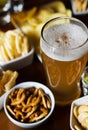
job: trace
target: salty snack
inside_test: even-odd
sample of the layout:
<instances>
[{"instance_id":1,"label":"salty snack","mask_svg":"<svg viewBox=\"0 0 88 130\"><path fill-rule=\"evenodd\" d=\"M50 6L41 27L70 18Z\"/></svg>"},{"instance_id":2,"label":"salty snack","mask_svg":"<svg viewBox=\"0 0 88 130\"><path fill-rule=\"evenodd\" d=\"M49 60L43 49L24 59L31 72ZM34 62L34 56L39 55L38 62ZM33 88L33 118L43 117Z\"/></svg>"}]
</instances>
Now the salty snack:
<instances>
[{"instance_id":1,"label":"salty snack","mask_svg":"<svg viewBox=\"0 0 88 130\"><path fill-rule=\"evenodd\" d=\"M10 30L4 33L5 32L0 33L3 35L0 35L0 61L9 61L19 57L23 56L29 52L30 48L28 42L28 40L26 36L17 30L15 28L14 30Z\"/></svg>"},{"instance_id":2,"label":"salty snack","mask_svg":"<svg viewBox=\"0 0 88 130\"><path fill-rule=\"evenodd\" d=\"M46 116L47 116L47 115L49 112L51 108L51 101L48 95L40 88L31 87L26 89L22 88L19 88L15 89L9 94L7 102L6 107L10 114L17 120L21 122L27 122L25 123L32 122L30 123L35 122L36 122L40 120Z\"/></svg>"},{"instance_id":3,"label":"salty snack","mask_svg":"<svg viewBox=\"0 0 88 130\"><path fill-rule=\"evenodd\" d=\"M88 1L86 0L73 0L73 3L76 11L78 12L82 12L87 10L88 6Z\"/></svg>"},{"instance_id":4,"label":"salty snack","mask_svg":"<svg viewBox=\"0 0 88 130\"><path fill-rule=\"evenodd\" d=\"M17 71L8 70L3 72L3 71L1 77L0 77L0 96L2 96L5 92L8 91L9 89L12 88L16 81L17 78L18 76L18 72ZM1 71L1 70L0 70ZM1 72L0 73L1 73Z\"/></svg>"},{"instance_id":5,"label":"salty snack","mask_svg":"<svg viewBox=\"0 0 88 130\"><path fill-rule=\"evenodd\" d=\"M79 106L75 105L73 109L73 113L77 121L79 122L80 126L74 125L76 126L74 126L76 130L82 130L83 129L88 130L88 102L86 102L81 105L77 105Z\"/></svg>"}]
</instances>

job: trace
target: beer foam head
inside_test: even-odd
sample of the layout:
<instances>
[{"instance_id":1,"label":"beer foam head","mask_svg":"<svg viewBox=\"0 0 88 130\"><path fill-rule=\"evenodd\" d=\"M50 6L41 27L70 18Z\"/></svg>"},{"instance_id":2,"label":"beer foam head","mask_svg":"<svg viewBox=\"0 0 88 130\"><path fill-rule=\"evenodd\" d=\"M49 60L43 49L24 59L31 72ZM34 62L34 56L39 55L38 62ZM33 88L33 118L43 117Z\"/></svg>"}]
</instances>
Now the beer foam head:
<instances>
[{"instance_id":1,"label":"beer foam head","mask_svg":"<svg viewBox=\"0 0 88 130\"><path fill-rule=\"evenodd\" d=\"M56 25L50 28L44 32L43 36L45 40L42 40L41 43L41 47L44 53L48 56L57 60L73 60L82 56L85 52L86 51L88 51L88 44L86 49L85 44L83 48L83 45L87 39L88 38L87 34L80 26L72 24L65 24L63 25ZM80 52L81 51L83 52Z\"/></svg>"}]
</instances>

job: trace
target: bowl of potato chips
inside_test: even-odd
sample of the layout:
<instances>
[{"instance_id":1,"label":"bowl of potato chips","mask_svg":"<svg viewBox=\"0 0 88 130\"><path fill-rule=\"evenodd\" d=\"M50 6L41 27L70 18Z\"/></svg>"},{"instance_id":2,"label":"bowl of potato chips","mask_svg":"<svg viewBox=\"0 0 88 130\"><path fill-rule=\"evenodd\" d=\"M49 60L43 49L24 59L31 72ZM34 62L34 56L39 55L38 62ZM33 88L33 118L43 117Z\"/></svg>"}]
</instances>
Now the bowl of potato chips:
<instances>
[{"instance_id":1,"label":"bowl of potato chips","mask_svg":"<svg viewBox=\"0 0 88 130\"><path fill-rule=\"evenodd\" d=\"M88 128L88 95L83 97L82 97L73 101L71 105L70 118L70 128L73 130L87 130Z\"/></svg>"},{"instance_id":2,"label":"bowl of potato chips","mask_svg":"<svg viewBox=\"0 0 88 130\"><path fill-rule=\"evenodd\" d=\"M24 82L15 86L7 93L4 102L4 109L7 116L15 125L25 128L32 128L38 126L46 121L51 115L53 111L55 106L55 102L53 94L49 88L42 84L37 82Z\"/></svg>"},{"instance_id":3,"label":"bowl of potato chips","mask_svg":"<svg viewBox=\"0 0 88 130\"><path fill-rule=\"evenodd\" d=\"M13 29L15 30L9 30L6 32L4 32L0 31L0 35L1 33L0 38L0 65L4 70L8 69L17 70L22 68L32 63L33 59L34 51L34 49L32 45L29 41L28 37L23 34L22 32L17 29Z\"/></svg>"}]
</instances>

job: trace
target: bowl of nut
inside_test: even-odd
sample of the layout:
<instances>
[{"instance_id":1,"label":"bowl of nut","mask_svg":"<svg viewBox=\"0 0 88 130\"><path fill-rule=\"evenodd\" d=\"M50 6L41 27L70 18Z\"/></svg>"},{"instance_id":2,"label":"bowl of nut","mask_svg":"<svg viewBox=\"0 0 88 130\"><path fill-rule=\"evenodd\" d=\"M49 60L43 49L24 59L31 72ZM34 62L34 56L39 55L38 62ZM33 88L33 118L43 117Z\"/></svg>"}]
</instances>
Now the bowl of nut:
<instances>
[{"instance_id":1,"label":"bowl of nut","mask_svg":"<svg viewBox=\"0 0 88 130\"><path fill-rule=\"evenodd\" d=\"M72 130L87 130L88 128L88 95L83 97L82 97L73 101L71 105L70 118L70 126Z\"/></svg>"},{"instance_id":2,"label":"bowl of nut","mask_svg":"<svg viewBox=\"0 0 88 130\"><path fill-rule=\"evenodd\" d=\"M0 65L3 69L4 70L10 69L13 70L17 70L22 68L32 63L34 54L34 49L32 45L29 41L28 37L23 34L22 32L17 29L12 29L14 30L9 30L5 32L0 31Z\"/></svg>"},{"instance_id":3,"label":"bowl of nut","mask_svg":"<svg viewBox=\"0 0 88 130\"><path fill-rule=\"evenodd\" d=\"M46 121L51 115L53 111L55 106L55 102L53 94L46 86L40 83L34 82L24 82L15 86L6 94L4 102L4 110L7 116L15 125L25 128L32 128L40 125Z\"/></svg>"}]
</instances>

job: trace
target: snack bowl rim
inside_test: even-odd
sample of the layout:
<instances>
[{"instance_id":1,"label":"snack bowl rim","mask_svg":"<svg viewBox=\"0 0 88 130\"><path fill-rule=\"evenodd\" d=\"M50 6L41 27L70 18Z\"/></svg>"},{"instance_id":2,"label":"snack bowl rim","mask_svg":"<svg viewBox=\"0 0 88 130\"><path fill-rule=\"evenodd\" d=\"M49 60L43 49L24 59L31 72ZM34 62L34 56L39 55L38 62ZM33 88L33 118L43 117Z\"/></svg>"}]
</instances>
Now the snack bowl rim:
<instances>
[{"instance_id":1,"label":"snack bowl rim","mask_svg":"<svg viewBox=\"0 0 88 130\"><path fill-rule=\"evenodd\" d=\"M16 70L23 68L26 66L32 63L33 60L33 57L34 57L34 47L32 45L31 48L28 53L23 56L20 56L21 57L16 58L9 61L0 61L0 65L2 67L3 70L12 69L12 70ZM24 60L26 61L24 62ZM28 62L28 61L30 61ZM21 62L23 62L21 63ZM29 60L30 59L30 60ZM23 63L23 64L22 64ZM26 64L25 63L26 63Z\"/></svg>"},{"instance_id":2,"label":"snack bowl rim","mask_svg":"<svg viewBox=\"0 0 88 130\"><path fill-rule=\"evenodd\" d=\"M4 94L0 96L0 112L2 110L4 103L3 103L6 93L4 93Z\"/></svg>"},{"instance_id":3,"label":"snack bowl rim","mask_svg":"<svg viewBox=\"0 0 88 130\"><path fill-rule=\"evenodd\" d=\"M40 125L46 121L52 114L54 110L55 105L55 101L54 96L50 89L43 84L41 83L29 81L27 82L23 82L16 85L6 93L4 101L4 110L6 115L10 121L11 121L16 125L20 127L27 128L33 128ZM10 115L7 109L6 108L6 102L8 98L8 96L11 92L13 90L17 88L25 88L26 89L30 87L41 88L46 92L44 93L48 94L51 100L51 107L50 111L47 116L40 120L36 122L32 123L23 123L22 121L22 123L18 121L11 116Z\"/></svg>"},{"instance_id":4,"label":"snack bowl rim","mask_svg":"<svg viewBox=\"0 0 88 130\"><path fill-rule=\"evenodd\" d=\"M75 130L74 125L74 124L78 124L76 118L74 117L73 110L74 106L77 105L77 106L81 105L86 102L88 102L88 95L87 95L85 96L84 96L74 100L71 104L70 115L70 128L73 130Z\"/></svg>"}]
</instances>

